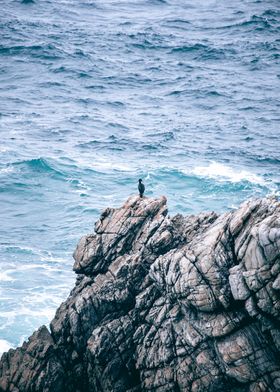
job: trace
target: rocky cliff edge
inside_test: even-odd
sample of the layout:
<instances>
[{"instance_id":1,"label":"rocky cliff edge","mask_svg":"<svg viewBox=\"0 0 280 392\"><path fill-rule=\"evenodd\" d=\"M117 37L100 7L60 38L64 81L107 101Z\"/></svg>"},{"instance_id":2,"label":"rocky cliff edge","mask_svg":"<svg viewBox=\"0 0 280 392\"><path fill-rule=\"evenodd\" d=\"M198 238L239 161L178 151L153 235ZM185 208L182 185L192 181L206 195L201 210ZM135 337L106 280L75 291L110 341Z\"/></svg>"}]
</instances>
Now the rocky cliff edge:
<instances>
[{"instance_id":1,"label":"rocky cliff edge","mask_svg":"<svg viewBox=\"0 0 280 392\"><path fill-rule=\"evenodd\" d=\"M101 392L105 391L124 392L152 391L157 392L243 391L256 392L280 390L280 220L280 204L275 198L246 201L239 209L219 216L214 213L205 213L195 216L168 216L165 196L157 199L130 197L120 209L106 208L95 226L94 233L83 237L74 252L74 270L77 275L76 284L68 298L58 309L49 330L43 325L21 347L3 354L0 364L0 392Z\"/></svg>"}]
</instances>

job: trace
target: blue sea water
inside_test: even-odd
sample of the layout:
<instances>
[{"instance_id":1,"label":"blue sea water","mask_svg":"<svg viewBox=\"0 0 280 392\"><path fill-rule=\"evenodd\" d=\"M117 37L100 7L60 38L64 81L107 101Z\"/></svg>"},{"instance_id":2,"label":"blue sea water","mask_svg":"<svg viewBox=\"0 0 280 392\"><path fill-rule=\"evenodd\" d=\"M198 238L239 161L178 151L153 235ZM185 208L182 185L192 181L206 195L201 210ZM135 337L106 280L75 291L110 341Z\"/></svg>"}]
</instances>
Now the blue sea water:
<instances>
[{"instance_id":1,"label":"blue sea water","mask_svg":"<svg viewBox=\"0 0 280 392\"><path fill-rule=\"evenodd\" d=\"M57 307L67 296L74 282L72 253L80 236L92 231L94 223L102 209L108 206L120 206L128 196L136 192L138 178L143 177L148 196L167 195L170 213L188 214L206 210L226 211L248 198L279 192L280 181L279 124L279 80L280 12L278 0L194 1L172 0L36 0L32 1L2 0L1 5L0 28L0 198L1 206L0 249L0 351L19 344L39 326L50 321Z\"/></svg>"}]
</instances>

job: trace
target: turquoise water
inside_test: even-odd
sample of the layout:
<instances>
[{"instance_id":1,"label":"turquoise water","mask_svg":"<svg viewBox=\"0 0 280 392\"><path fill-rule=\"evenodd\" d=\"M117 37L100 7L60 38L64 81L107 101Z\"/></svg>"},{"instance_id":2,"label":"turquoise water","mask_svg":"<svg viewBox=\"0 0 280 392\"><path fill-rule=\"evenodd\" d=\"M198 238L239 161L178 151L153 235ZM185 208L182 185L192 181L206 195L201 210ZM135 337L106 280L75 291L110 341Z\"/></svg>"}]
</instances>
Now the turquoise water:
<instances>
[{"instance_id":1,"label":"turquoise water","mask_svg":"<svg viewBox=\"0 0 280 392\"><path fill-rule=\"evenodd\" d=\"M0 190L1 212L0 245L0 351L17 345L42 323L48 323L60 302L66 298L74 282L72 253L80 236L92 231L94 223L103 207L121 205L129 195L136 193L138 177L143 177L148 196L167 195L170 213L194 213L204 210L227 211L249 197L278 193L280 181L279 126L279 32L279 1L185 1L173 0L167 1L61 0L25 2L5 0L1 3L0 34Z\"/></svg>"}]
</instances>

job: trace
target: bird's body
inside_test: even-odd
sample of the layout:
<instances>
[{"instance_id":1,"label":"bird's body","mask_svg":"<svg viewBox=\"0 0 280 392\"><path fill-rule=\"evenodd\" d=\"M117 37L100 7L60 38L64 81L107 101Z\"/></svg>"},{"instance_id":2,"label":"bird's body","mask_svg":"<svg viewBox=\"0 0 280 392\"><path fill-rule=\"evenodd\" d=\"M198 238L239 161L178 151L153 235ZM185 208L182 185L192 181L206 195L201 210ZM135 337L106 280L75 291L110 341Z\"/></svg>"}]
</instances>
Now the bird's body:
<instances>
[{"instance_id":1,"label":"bird's body","mask_svg":"<svg viewBox=\"0 0 280 392\"><path fill-rule=\"evenodd\" d=\"M139 195L142 199L145 189L145 187L143 183L142 184L142 179L139 179L138 184Z\"/></svg>"}]
</instances>

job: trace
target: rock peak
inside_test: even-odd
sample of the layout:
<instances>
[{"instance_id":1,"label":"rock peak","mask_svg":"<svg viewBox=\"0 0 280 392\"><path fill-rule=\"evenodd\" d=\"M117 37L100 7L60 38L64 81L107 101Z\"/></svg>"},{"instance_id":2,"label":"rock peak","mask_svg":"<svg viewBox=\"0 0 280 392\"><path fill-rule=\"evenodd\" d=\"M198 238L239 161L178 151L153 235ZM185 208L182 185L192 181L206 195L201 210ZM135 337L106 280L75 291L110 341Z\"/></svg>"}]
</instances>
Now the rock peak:
<instances>
[{"instance_id":1,"label":"rock peak","mask_svg":"<svg viewBox=\"0 0 280 392\"><path fill-rule=\"evenodd\" d=\"M166 203L168 202L164 196L157 199L153 199L145 197L131 196L121 208L108 208L103 211L100 218L95 225L95 234L82 237L75 251L73 256L75 260L74 269L75 273L82 273L88 275L94 275L100 272L105 271L113 260L124 253L127 253L143 236L147 234L148 227L152 221L154 226L163 221L168 212Z\"/></svg>"},{"instance_id":2,"label":"rock peak","mask_svg":"<svg viewBox=\"0 0 280 392\"><path fill-rule=\"evenodd\" d=\"M218 216L214 212L188 216L168 216L166 198L140 198L135 196L129 198L121 208L106 208L96 223L94 232L81 238L74 253L74 270L77 274L76 284L69 297L59 308L50 326L50 333L45 326L35 332L23 346L4 354L0 363L0 391L11 392L139 392L177 392L224 391L243 392L280 391L280 294L280 205L275 197L246 201L238 209Z\"/></svg>"}]
</instances>

